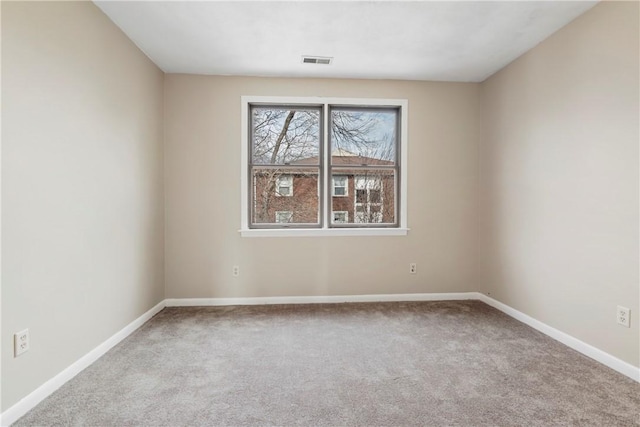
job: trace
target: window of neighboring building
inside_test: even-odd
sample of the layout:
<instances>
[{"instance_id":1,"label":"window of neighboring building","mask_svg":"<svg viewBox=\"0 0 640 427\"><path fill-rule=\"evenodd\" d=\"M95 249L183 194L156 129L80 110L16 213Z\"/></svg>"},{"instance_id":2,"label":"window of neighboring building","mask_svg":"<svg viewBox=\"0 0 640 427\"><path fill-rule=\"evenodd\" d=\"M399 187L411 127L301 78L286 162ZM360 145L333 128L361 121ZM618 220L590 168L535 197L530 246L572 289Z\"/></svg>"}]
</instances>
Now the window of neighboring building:
<instances>
[{"instance_id":1,"label":"window of neighboring building","mask_svg":"<svg viewBox=\"0 0 640 427\"><path fill-rule=\"evenodd\" d=\"M293 212L289 211L276 211L275 216L275 223L291 223L293 218Z\"/></svg>"},{"instance_id":2,"label":"window of neighboring building","mask_svg":"<svg viewBox=\"0 0 640 427\"><path fill-rule=\"evenodd\" d=\"M276 180L276 196L293 196L293 177L290 175L279 175Z\"/></svg>"},{"instance_id":3,"label":"window of neighboring building","mask_svg":"<svg viewBox=\"0 0 640 427\"><path fill-rule=\"evenodd\" d=\"M382 223L384 218L385 210L383 194L383 187L382 180L385 177L375 176L357 176L355 179L355 189L356 193L355 204L355 223Z\"/></svg>"},{"instance_id":4,"label":"window of neighboring building","mask_svg":"<svg viewBox=\"0 0 640 427\"><path fill-rule=\"evenodd\" d=\"M335 223L348 223L348 211L334 211L332 214L332 222Z\"/></svg>"},{"instance_id":5,"label":"window of neighboring building","mask_svg":"<svg viewBox=\"0 0 640 427\"><path fill-rule=\"evenodd\" d=\"M276 235L271 230L282 229L288 235L296 235L294 230L312 230L297 235L350 234L370 234L370 230L379 230L372 234L406 234L406 100L357 100L314 98L286 98L243 97L243 112L247 125L242 134L247 148L243 150L243 205L242 232L247 235ZM261 233L256 230L268 230Z\"/></svg>"},{"instance_id":6,"label":"window of neighboring building","mask_svg":"<svg viewBox=\"0 0 640 427\"><path fill-rule=\"evenodd\" d=\"M333 196L339 197L342 196L348 196L348 176L333 176Z\"/></svg>"}]
</instances>

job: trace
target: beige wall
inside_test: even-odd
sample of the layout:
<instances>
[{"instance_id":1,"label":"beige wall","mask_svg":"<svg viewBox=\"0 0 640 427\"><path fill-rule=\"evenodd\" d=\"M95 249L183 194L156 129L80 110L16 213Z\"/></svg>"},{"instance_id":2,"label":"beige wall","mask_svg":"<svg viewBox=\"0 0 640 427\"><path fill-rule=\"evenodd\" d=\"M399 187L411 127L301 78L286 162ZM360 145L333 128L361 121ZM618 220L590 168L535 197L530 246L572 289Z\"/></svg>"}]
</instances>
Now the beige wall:
<instances>
[{"instance_id":1,"label":"beige wall","mask_svg":"<svg viewBox=\"0 0 640 427\"><path fill-rule=\"evenodd\" d=\"M605 2L596 6L482 84L483 140L480 151L482 234L480 250L483 265L482 290L506 304L636 366L640 366L638 209L639 205L639 10L637 2ZM618 304L631 308L632 327L628 329L616 324L615 310Z\"/></svg>"},{"instance_id":2,"label":"beige wall","mask_svg":"<svg viewBox=\"0 0 640 427\"><path fill-rule=\"evenodd\" d=\"M472 291L476 289L477 257L477 161L479 88L477 84L347 80L285 79L166 75L165 81L166 298L290 296ZM376 237L250 238L240 236L240 201L241 95L306 96L385 98L405 98L409 100L408 214L410 231L408 236ZM408 274L409 262L417 262L418 275ZM240 277L232 277L232 265L240 265Z\"/></svg>"},{"instance_id":3,"label":"beige wall","mask_svg":"<svg viewBox=\"0 0 640 427\"><path fill-rule=\"evenodd\" d=\"M6 409L164 299L163 278L162 108L164 75L91 2L2 2L2 342L2 411ZM31 350L18 358L12 358L12 333L29 327L31 338Z\"/></svg>"}]
</instances>

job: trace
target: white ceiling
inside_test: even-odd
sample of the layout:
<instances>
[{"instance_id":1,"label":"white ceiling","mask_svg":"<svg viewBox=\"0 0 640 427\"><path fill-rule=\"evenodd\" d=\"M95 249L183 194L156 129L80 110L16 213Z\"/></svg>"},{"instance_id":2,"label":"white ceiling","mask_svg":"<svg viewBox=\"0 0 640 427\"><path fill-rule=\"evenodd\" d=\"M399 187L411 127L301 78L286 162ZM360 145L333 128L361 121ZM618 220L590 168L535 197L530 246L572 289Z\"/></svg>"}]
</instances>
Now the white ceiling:
<instances>
[{"instance_id":1,"label":"white ceiling","mask_svg":"<svg viewBox=\"0 0 640 427\"><path fill-rule=\"evenodd\" d=\"M117 26L166 73L299 77L368 78L477 82L482 81L596 4L596 1L376 1L324 1L199 1L94 1ZM301 55L325 56L334 57L332 65L302 64Z\"/></svg>"}]
</instances>

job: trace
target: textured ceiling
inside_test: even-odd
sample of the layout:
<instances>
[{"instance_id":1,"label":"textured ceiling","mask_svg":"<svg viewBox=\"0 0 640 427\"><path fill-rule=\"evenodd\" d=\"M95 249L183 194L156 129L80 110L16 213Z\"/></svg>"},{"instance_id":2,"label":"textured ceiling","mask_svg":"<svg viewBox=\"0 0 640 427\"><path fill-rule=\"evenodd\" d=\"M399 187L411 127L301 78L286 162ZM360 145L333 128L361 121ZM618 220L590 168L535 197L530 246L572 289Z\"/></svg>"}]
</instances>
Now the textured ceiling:
<instances>
[{"instance_id":1,"label":"textured ceiling","mask_svg":"<svg viewBox=\"0 0 640 427\"><path fill-rule=\"evenodd\" d=\"M203 2L181 1L94 1L117 26L165 72L226 75L300 77L368 78L481 82L597 3L593 1L508 1L500 2L482 1L414 2L394 1L308 1L286 2L264 1L219 1ZM302 64L301 55L327 56L334 58L332 65Z\"/></svg>"}]
</instances>

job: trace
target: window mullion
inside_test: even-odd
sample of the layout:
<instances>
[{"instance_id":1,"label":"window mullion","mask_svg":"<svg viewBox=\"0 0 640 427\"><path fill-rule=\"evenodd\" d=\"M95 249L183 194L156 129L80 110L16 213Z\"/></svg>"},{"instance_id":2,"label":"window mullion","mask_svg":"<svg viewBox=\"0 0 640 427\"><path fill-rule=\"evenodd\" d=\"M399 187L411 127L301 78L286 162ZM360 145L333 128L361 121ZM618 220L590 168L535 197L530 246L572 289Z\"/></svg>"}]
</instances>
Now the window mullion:
<instances>
[{"instance_id":1,"label":"window mullion","mask_svg":"<svg viewBox=\"0 0 640 427\"><path fill-rule=\"evenodd\" d=\"M324 176L322 181L321 192L322 190L323 210L321 220L321 227L324 229L329 229L331 218L331 195L332 191L331 174L331 158L330 135L330 124L329 105L325 103L322 108L323 112L322 116L323 122L323 138L322 142L323 160L322 167Z\"/></svg>"}]
</instances>

